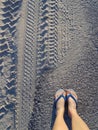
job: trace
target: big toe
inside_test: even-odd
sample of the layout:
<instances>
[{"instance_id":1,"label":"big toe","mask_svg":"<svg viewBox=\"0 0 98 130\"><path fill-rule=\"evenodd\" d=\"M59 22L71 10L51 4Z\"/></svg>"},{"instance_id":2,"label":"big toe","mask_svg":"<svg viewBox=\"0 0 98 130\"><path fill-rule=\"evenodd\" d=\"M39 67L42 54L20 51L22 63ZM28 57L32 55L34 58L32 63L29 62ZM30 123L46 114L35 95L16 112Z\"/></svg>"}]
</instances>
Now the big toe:
<instances>
[{"instance_id":1,"label":"big toe","mask_svg":"<svg viewBox=\"0 0 98 130\"><path fill-rule=\"evenodd\" d=\"M55 95L55 99L57 99L60 95L64 95L65 97L65 91L62 89L60 89L56 91Z\"/></svg>"}]
</instances>

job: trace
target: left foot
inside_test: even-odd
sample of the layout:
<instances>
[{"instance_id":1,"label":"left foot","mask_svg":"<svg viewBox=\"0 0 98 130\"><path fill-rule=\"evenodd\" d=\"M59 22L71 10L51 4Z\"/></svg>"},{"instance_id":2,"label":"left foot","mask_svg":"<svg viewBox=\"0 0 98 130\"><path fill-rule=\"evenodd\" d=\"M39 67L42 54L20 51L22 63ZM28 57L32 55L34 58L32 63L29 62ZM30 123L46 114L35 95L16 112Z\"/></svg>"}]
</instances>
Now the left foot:
<instances>
[{"instance_id":1,"label":"left foot","mask_svg":"<svg viewBox=\"0 0 98 130\"><path fill-rule=\"evenodd\" d=\"M61 114L59 113L64 114L65 105L65 101L63 97L62 97L57 101L56 106L57 114ZM66 94L64 90L63 89L59 89L56 93L55 96L55 100L58 99L59 96L62 95L65 97Z\"/></svg>"}]
</instances>

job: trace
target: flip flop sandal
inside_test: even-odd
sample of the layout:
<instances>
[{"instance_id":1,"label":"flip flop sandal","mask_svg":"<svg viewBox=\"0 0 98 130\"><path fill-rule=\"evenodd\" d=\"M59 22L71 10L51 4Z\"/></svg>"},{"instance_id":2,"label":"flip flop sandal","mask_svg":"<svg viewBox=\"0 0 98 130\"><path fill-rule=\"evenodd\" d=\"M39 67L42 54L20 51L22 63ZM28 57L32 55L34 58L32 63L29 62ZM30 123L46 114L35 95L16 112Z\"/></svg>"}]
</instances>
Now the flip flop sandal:
<instances>
[{"instance_id":1,"label":"flip flop sandal","mask_svg":"<svg viewBox=\"0 0 98 130\"><path fill-rule=\"evenodd\" d=\"M59 95L57 99L54 99L54 105L56 109L56 105L59 99L62 98L66 101L67 97L62 94L60 96ZM60 91L62 91L63 94L64 90L63 89L59 89L59 91L58 89L56 93Z\"/></svg>"},{"instance_id":2,"label":"flip flop sandal","mask_svg":"<svg viewBox=\"0 0 98 130\"><path fill-rule=\"evenodd\" d=\"M76 96L74 96L70 93L66 96L66 98L67 102L70 97L75 101L77 107L77 99L74 97ZM76 92L72 89L66 89L70 92L70 90L74 92Z\"/></svg>"},{"instance_id":3,"label":"flip flop sandal","mask_svg":"<svg viewBox=\"0 0 98 130\"><path fill-rule=\"evenodd\" d=\"M77 100L72 94L68 94L67 96L67 100L71 97L75 102L77 106Z\"/></svg>"}]
</instances>

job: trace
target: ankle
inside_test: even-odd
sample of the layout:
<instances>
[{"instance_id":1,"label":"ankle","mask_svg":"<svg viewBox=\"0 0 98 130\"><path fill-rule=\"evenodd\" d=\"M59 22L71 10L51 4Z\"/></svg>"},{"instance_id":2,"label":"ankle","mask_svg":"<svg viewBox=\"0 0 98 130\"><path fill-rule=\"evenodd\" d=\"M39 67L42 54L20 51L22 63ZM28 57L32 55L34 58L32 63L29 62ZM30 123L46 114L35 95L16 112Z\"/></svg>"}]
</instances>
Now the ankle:
<instances>
[{"instance_id":1,"label":"ankle","mask_svg":"<svg viewBox=\"0 0 98 130\"><path fill-rule=\"evenodd\" d=\"M71 118L75 116L75 115L79 115L78 114L76 109L69 109L68 112L69 117Z\"/></svg>"},{"instance_id":2,"label":"ankle","mask_svg":"<svg viewBox=\"0 0 98 130\"><path fill-rule=\"evenodd\" d=\"M56 111L57 115L62 115L60 116L64 115L64 108L57 109L57 113Z\"/></svg>"}]
</instances>

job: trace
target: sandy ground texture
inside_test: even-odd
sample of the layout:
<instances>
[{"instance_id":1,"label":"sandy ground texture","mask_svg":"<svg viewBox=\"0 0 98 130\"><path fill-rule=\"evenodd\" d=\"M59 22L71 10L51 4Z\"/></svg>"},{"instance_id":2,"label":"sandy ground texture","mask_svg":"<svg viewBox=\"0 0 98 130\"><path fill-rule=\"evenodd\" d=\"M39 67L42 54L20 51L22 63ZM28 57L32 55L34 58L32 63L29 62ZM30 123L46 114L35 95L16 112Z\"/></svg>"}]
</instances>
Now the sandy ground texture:
<instances>
[{"instance_id":1,"label":"sandy ground texture","mask_svg":"<svg viewBox=\"0 0 98 130\"><path fill-rule=\"evenodd\" d=\"M55 118L53 108L53 103L55 91L60 88L66 89L67 88L71 88L75 90L79 98L78 103L78 110L79 114L85 121L92 130L98 130L98 0L32 0L15 0L1 0L0 3L0 69L0 130L51 130ZM69 128L71 130L70 125L70 121L66 115Z\"/></svg>"}]
</instances>

